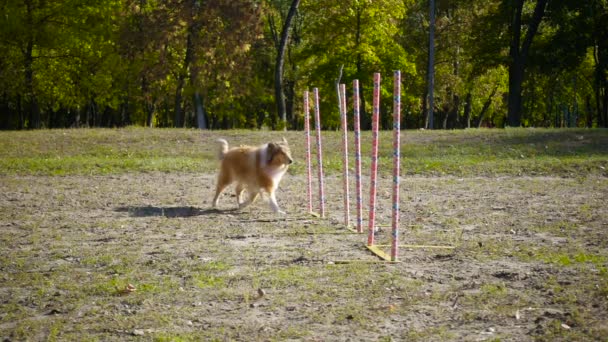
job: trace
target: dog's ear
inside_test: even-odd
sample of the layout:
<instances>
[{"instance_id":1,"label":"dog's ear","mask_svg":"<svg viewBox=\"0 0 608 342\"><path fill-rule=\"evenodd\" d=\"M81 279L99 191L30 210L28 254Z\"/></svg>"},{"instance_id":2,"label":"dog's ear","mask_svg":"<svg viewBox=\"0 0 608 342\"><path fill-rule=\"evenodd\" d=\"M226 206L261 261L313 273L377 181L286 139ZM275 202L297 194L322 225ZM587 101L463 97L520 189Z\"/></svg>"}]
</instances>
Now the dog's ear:
<instances>
[{"instance_id":1,"label":"dog's ear","mask_svg":"<svg viewBox=\"0 0 608 342\"><path fill-rule=\"evenodd\" d=\"M271 162L274 156L277 152L279 150L279 146L275 143L274 142L270 142L269 144L268 142L268 147L267 152L268 150L267 157L268 158L267 162Z\"/></svg>"}]
</instances>

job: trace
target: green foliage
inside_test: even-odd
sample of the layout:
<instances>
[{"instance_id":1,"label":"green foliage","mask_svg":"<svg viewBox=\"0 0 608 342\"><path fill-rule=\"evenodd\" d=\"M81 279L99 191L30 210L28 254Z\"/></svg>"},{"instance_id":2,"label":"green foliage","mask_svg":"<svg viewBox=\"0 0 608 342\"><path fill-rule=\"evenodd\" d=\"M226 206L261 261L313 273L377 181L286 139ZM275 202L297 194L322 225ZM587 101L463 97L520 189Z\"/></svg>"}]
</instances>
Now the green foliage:
<instances>
[{"instance_id":1,"label":"green foliage","mask_svg":"<svg viewBox=\"0 0 608 342\"><path fill-rule=\"evenodd\" d=\"M273 73L276 55L276 33L291 2L286 0L140 1L111 0L21 1L12 0L3 2L0 23L0 46L3 52L0 65L0 129L95 126L108 127L135 125L170 127L178 124L176 113L182 112L185 127L197 127L195 94L201 97L201 108L210 128L266 128L281 130L285 127L276 114ZM402 101L404 128L418 128L424 126L426 111L428 40L428 2L420 0L342 1L302 0L293 24L284 67L288 128L302 128L302 91L320 88L322 125L325 130L337 129L340 125L335 86L340 67L344 66L341 82L347 84L349 113L351 113L352 79L360 80L362 100L362 128L370 128L372 78L375 71L382 74L381 125L390 128L392 108L392 71L401 69L403 88ZM591 127L607 125L608 33L605 28L608 6L605 1L575 1L549 2L546 13L531 46L523 83L522 125L549 127ZM515 2L496 0L482 2L459 0L437 3L436 15L435 115L438 128L460 128L475 126L504 127L507 108L509 52L511 15ZM530 18L536 1L522 1L524 23Z\"/></svg>"},{"instance_id":2,"label":"green foliage","mask_svg":"<svg viewBox=\"0 0 608 342\"><path fill-rule=\"evenodd\" d=\"M307 73L303 75L303 88L316 87L320 89L320 98L324 129L334 129L339 127L340 123L335 90L335 84L341 66L344 66L341 83L345 83L350 93L353 79L359 79L363 97L362 117L363 127L369 128L369 117L365 113L371 113L371 96L373 73L380 72L384 78L384 84L392 84L392 71L401 69L404 80L415 75L415 68L410 56L398 41L401 29L399 24L406 14L406 1L383 0L377 1L336 2L330 1L306 1L301 4L304 18L303 34L306 38L305 45L297 56ZM384 86L382 94L382 113L389 116L392 103L392 86Z\"/></svg>"}]
</instances>

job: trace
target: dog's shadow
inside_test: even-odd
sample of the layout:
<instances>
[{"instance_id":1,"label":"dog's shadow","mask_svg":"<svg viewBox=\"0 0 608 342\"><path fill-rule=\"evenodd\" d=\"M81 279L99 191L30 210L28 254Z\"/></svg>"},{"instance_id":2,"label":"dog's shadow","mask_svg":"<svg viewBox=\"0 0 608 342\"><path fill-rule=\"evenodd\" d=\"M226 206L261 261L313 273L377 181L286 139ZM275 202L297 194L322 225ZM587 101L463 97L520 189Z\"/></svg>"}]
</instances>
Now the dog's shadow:
<instances>
[{"instance_id":1,"label":"dog's shadow","mask_svg":"<svg viewBox=\"0 0 608 342\"><path fill-rule=\"evenodd\" d=\"M211 208L209 209L202 209L194 207L167 207L145 206L125 206L115 208L115 212L125 212L132 217L159 217L176 218L185 217L202 216L226 213L232 213L237 211L235 210L220 210Z\"/></svg>"}]
</instances>

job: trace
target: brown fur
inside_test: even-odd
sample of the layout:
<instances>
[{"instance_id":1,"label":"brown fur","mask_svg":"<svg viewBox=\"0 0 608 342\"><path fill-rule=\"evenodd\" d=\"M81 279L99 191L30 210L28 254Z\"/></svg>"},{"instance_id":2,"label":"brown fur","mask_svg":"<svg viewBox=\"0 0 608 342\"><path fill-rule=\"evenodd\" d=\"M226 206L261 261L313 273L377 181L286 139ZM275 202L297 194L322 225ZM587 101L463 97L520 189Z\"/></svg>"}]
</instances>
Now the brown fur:
<instances>
[{"instance_id":1,"label":"brown fur","mask_svg":"<svg viewBox=\"0 0 608 342\"><path fill-rule=\"evenodd\" d=\"M213 201L213 206L216 207L221 192L229 185L236 181L236 195L238 207L243 208L254 202L260 193L264 190L269 196L271 209L278 213L284 213L279 208L275 196L275 192L285 172L293 161L287 141L283 138L282 142L272 142L258 147L242 146L229 149L228 144L225 140L219 139L220 146L218 156L221 161L220 169L217 180L216 192ZM241 195L245 189L248 193L248 199L241 203Z\"/></svg>"}]
</instances>

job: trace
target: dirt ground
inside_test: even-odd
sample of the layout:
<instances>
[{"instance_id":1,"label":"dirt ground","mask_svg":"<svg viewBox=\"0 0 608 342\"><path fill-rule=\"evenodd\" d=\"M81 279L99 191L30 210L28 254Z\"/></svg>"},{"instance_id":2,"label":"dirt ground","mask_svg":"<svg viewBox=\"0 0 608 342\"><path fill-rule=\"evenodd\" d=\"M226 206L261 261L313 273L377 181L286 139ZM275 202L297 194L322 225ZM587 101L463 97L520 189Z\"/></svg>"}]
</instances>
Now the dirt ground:
<instances>
[{"instance_id":1,"label":"dirt ground","mask_svg":"<svg viewBox=\"0 0 608 342\"><path fill-rule=\"evenodd\" d=\"M263 200L243 211L236 211L231 189L222 197L219 210L210 210L214 174L141 173L110 176L1 176L0 183L0 338L4 341L37 340L231 340L240 341L293 340L317 341L402 340L519 341L542 340L602 340L608 336L608 231L608 179L601 177L575 178L530 177L468 178L444 177L406 177L402 178L400 244L450 246L454 249L401 247L398 263L381 262L365 248L366 234L352 234L342 226L342 178L327 177L327 219L314 218L306 213L305 177L287 173L276 196L286 215L274 215ZM388 243L391 203L390 179L380 179L377 243ZM369 196L366 189L363 195L366 204ZM354 222L354 203L350 213Z\"/></svg>"}]
</instances>

